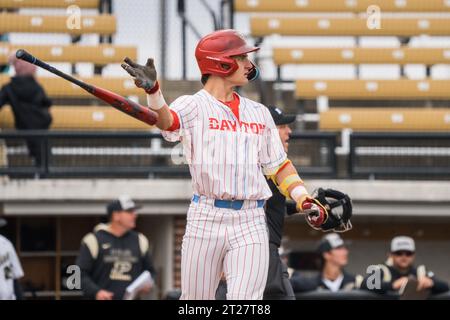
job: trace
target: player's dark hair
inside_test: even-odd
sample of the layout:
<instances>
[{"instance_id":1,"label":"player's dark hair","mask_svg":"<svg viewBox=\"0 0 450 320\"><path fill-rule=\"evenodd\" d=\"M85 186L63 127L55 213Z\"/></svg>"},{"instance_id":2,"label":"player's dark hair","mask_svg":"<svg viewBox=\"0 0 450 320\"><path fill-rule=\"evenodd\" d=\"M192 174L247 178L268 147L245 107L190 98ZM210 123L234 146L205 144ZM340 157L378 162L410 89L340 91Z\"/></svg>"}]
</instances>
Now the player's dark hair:
<instances>
[{"instance_id":1,"label":"player's dark hair","mask_svg":"<svg viewBox=\"0 0 450 320\"><path fill-rule=\"evenodd\" d=\"M204 75L203 74L201 78L201 82L204 86L208 80L210 76L209 74L205 74Z\"/></svg>"}]
</instances>

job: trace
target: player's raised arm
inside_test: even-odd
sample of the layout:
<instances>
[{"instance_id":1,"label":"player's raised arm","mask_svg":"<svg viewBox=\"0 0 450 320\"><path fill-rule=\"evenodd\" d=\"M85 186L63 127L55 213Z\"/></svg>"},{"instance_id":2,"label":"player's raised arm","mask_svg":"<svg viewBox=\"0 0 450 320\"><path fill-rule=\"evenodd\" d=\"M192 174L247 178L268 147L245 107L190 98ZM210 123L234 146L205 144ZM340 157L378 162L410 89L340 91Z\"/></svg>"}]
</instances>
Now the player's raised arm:
<instances>
[{"instance_id":1,"label":"player's raised arm","mask_svg":"<svg viewBox=\"0 0 450 320\"><path fill-rule=\"evenodd\" d=\"M129 73L132 76L137 87L144 89L147 94L148 107L157 112L159 116L156 125L159 129L164 130L170 127L173 122L173 117L160 89L157 79L157 74L153 58L148 58L146 65L140 65L131 60L130 58L126 57L121 65L123 69Z\"/></svg>"}]
</instances>

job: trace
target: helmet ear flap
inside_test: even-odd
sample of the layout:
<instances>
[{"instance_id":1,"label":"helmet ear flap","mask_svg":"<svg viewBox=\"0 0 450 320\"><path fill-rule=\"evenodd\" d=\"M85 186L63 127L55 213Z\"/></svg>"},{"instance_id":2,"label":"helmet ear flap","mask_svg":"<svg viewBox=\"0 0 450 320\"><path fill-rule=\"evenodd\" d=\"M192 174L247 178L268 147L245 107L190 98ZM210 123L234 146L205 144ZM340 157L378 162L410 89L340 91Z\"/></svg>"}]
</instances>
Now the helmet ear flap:
<instances>
[{"instance_id":1,"label":"helmet ear flap","mask_svg":"<svg viewBox=\"0 0 450 320\"><path fill-rule=\"evenodd\" d=\"M220 65L220 68L224 70L225 72L231 69L231 65L228 64L224 62L222 62L218 65Z\"/></svg>"},{"instance_id":2,"label":"helmet ear flap","mask_svg":"<svg viewBox=\"0 0 450 320\"><path fill-rule=\"evenodd\" d=\"M216 61L216 70L220 70L220 73L224 76L229 76L235 72L238 68L238 64L231 58L227 57L223 57L219 59L221 60Z\"/></svg>"}]
</instances>

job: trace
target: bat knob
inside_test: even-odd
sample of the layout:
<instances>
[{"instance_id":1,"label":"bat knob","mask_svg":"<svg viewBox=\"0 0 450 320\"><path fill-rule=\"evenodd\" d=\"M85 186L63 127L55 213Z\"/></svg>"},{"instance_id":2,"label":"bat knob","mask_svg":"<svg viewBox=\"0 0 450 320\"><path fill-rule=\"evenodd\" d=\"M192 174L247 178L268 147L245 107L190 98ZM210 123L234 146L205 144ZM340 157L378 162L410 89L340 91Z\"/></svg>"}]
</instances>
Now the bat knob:
<instances>
[{"instance_id":1,"label":"bat knob","mask_svg":"<svg viewBox=\"0 0 450 320\"><path fill-rule=\"evenodd\" d=\"M16 57L20 59L25 55L26 51L22 49L20 49L16 51Z\"/></svg>"},{"instance_id":2,"label":"bat knob","mask_svg":"<svg viewBox=\"0 0 450 320\"><path fill-rule=\"evenodd\" d=\"M33 56L23 49L20 49L16 51L16 57L19 59L26 61L30 63L34 63L36 59Z\"/></svg>"}]
</instances>

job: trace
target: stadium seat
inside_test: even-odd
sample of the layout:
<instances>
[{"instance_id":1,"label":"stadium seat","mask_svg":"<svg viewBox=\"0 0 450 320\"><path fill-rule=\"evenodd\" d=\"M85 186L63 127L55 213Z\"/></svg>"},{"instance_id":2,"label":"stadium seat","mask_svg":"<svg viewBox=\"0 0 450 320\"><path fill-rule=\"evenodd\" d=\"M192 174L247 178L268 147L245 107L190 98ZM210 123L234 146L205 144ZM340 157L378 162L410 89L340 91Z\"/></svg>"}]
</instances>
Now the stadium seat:
<instances>
[{"instance_id":1,"label":"stadium seat","mask_svg":"<svg viewBox=\"0 0 450 320\"><path fill-rule=\"evenodd\" d=\"M367 19L363 18L321 18L299 17L285 17L281 16L265 17L254 16L250 18L251 32L252 36L266 36L276 34L290 36L301 36L305 35L314 36L413 36L425 34L437 36L444 35L450 35L450 19L436 18L401 18L383 17L382 22L382 27L378 29L370 29L367 25Z\"/></svg>"},{"instance_id":2,"label":"stadium seat","mask_svg":"<svg viewBox=\"0 0 450 320\"><path fill-rule=\"evenodd\" d=\"M57 97L60 98L80 98L93 97L93 96L78 86L59 77L39 77L38 81L43 87L48 95L53 98ZM81 80L85 81L90 84L103 88L123 96L138 95L144 97L145 93L143 90L136 87L131 77L116 78L108 77L94 76L89 78L78 78ZM9 81L10 77L7 75L0 75L0 86Z\"/></svg>"},{"instance_id":3,"label":"stadium seat","mask_svg":"<svg viewBox=\"0 0 450 320\"><path fill-rule=\"evenodd\" d=\"M423 0L409 1L387 0L356 0L352 1L346 0L336 0L332 1L328 0L277 0L234 0L234 6L235 12L366 12L367 8L372 5L377 5L384 12L441 12L450 10L450 2L441 0Z\"/></svg>"},{"instance_id":4,"label":"stadium seat","mask_svg":"<svg viewBox=\"0 0 450 320\"><path fill-rule=\"evenodd\" d=\"M328 63L335 64L345 63L350 64L417 64L422 64L429 65L441 63L446 64L450 63L450 48L415 48L411 47L389 48L302 48L298 47L294 48L283 48L279 47L273 49L273 59L276 65L305 63L306 64L324 64Z\"/></svg>"},{"instance_id":5,"label":"stadium seat","mask_svg":"<svg viewBox=\"0 0 450 320\"><path fill-rule=\"evenodd\" d=\"M320 130L329 131L341 130L345 128L350 128L356 131L444 131L448 132L450 129L450 108L440 109L422 109L400 108L332 108L327 111L320 113L320 120L319 124Z\"/></svg>"},{"instance_id":6,"label":"stadium seat","mask_svg":"<svg viewBox=\"0 0 450 320\"><path fill-rule=\"evenodd\" d=\"M51 129L54 130L148 130L152 127L125 114L109 106L102 107L84 106L54 106L50 109L53 119ZM5 129L14 129L14 119L11 109L8 105L0 110L0 128Z\"/></svg>"},{"instance_id":7,"label":"stadium seat","mask_svg":"<svg viewBox=\"0 0 450 320\"><path fill-rule=\"evenodd\" d=\"M27 33L65 33L73 35L90 34L111 35L116 32L116 20L114 16L104 14L96 16L92 15L85 15L81 17L80 28L74 27L69 29L67 23L69 19L65 16L24 15L20 14L0 13L0 33L20 32Z\"/></svg>"},{"instance_id":8,"label":"stadium seat","mask_svg":"<svg viewBox=\"0 0 450 320\"><path fill-rule=\"evenodd\" d=\"M14 9L23 8L66 8L71 5L75 5L81 8L98 8L100 0L27 0L23 1L13 0L0 0L0 8Z\"/></svg>"},{"instance_id":9,"label":"stadium seat","mask_svg":"<svg viewBox=\"0 0 450 320\"><path fill-rule=\"evenodd\" d=\"M297 98L315 98L319 96L326 96L332 99L450 99L450 80L432 80L428 79L420 80L408 80L402 79L400 80L297 80L296 85L295 94Z\"/></svg>"},{"instance_id":10,"label":"stadium seat","mask_svg":"<svg viewBox=\"0 0 450 320\"><path fill-rule=\"evenodd\" d=\"M24 49L31 53L43 61L52 62L66 62L71 63L88 62L100 65L112 63L121 63L123 58L127 56L134 60L137 58L137 51L136 47L126 46L120 46L105 44L100 44L96 46L89 46L69 45L65 46L53 45L21 45L5 43L0 43L0 64L7 63L9 55L20 48Z\"/></svg>"}]
</instances>

